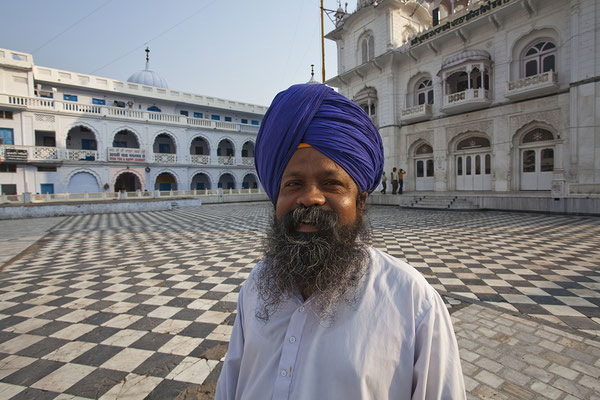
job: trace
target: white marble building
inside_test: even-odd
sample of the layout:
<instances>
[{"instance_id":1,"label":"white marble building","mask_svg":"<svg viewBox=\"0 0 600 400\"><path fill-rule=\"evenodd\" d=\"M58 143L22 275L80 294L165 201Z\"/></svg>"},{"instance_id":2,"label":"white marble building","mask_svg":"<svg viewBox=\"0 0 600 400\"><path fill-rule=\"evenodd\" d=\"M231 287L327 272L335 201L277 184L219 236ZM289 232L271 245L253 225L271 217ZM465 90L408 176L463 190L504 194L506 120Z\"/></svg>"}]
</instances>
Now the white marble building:
<instances>
[{"instance_id":1,"label":"white marble building","mask_svg":"<svg viewBox=\"0 0 600 400\"><path fill-rule=\"evenodd\" d=\"M254 142L266 107L168 89L165 79L149 69L148 61L145 69L132 75L127 82L35 65L31 54L0 48L0 194L29 193L85 193L111 191L180 190L258 187L259 183L254 168Z\"/></svg>"},{"instance_id":2,"label":"white marble building","mask_svg":"<svg viewBox=\"0 0 600 400\"><path fill-rule=\"evenodd\" d=\"M405 186L408 191L515 193L520 192L537 193L541 196L564 197L600 193L600 3L596 0L358 0L356 12L348 14L340 13L336 29L325 36L338 44L338 75L327 82L358 103L371 115L382 135L386 152L385 171L396 167L406 169Z\"/></svg>"}]
</instances>

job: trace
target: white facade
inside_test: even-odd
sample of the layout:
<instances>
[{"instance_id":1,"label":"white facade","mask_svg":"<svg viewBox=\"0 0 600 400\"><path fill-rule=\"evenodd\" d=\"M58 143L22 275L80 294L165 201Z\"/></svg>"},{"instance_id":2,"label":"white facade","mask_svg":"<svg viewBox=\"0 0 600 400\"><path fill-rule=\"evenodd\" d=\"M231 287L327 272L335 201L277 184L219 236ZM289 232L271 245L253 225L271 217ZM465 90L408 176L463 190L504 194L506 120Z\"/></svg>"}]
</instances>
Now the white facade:
<instances>
[{"instance_id":1,"label":"white facade","mask_svg":"<svg viewBox=\"0 0 600 400\"><path fill-rule=\"evenodd\" d=\"M327 82L358 103L371 115L383 138L386 172L395 167L406 169L405 188L410 191L471 191L551 193L555 197L600 193L600 4L595 0L434 0L430 1L360 0L354 13L346 15L326 37L338 43L338 75Z\"/></svg>"},{"instance_id":2,"label":"white facade","mask_svg":"<svg viewBox=\"0 0 600 400\"><path fill-rule=\"evenodd\" d=\"M58 193L151 190L177 190L255 187L259 184L254 168L254 142L266 107L129 82L36 66L31 55L12 50L0 49L0 141L0 187L2 194L51 192Z\"/></svg>"}]
</instances>

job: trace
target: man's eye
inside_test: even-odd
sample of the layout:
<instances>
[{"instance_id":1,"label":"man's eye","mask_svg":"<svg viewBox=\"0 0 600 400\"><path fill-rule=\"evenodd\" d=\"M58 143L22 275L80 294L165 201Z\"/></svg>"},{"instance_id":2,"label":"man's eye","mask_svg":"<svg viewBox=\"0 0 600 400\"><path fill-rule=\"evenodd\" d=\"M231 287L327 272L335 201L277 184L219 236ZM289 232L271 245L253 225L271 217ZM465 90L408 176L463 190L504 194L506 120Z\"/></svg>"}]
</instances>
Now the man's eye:
<instances>
[{"instance_id":1,"label":"man's eye","mask_svg":"<svg viewBox=\"0 0 600 400\"><path fill-rule=\"evenodd\" d=\"M343 186L343 185L340 181L334 180L332 180L325 183L328 185L339 186Z\"/></svg>"},{"instance_id":2,"label":"man's eye","mask_svg":"<svg viewBox=\"0 0 600 400\"><path fill-rule=\"evenodd\" d=\"M290 182L286 182L284 186L287 187L296 186L300 184L296 181L288 181Z\"/></svg>"}]
</instances>

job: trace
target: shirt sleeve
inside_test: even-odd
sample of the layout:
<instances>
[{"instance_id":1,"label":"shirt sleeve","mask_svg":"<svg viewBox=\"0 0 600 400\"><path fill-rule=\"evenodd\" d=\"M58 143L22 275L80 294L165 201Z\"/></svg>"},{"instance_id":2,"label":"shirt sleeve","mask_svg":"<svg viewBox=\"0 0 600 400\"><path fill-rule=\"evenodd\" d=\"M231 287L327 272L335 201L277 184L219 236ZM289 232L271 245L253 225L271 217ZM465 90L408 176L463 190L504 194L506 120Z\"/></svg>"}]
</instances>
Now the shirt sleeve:
<instances>
[{"instance_id":1,"label":"shirt sleeve","mask_svg":"<svg viewBox=\"0 0 600 400\"><path fill-rule=\"evenodd\" d=\"M218 381L216 389L215 400L232 400L236 398L237 387L244 347L243 310L243 295L244 289L243 286L238 297L237 312L227 353Z\"/></svg>"},{"instance_id":2,"label":"shirt sleeve","mask_svg":"<svg viewBox=\"0 0 600 400\"><path fill-rule=\"evenodd\" d=\"M442 299L437 292L433 294L431 307L422 314L417 322L412 391L412 400L447 399L466 399L464 383L458 347L451 321L450 316Z\"/></svg>"}]
</instances>

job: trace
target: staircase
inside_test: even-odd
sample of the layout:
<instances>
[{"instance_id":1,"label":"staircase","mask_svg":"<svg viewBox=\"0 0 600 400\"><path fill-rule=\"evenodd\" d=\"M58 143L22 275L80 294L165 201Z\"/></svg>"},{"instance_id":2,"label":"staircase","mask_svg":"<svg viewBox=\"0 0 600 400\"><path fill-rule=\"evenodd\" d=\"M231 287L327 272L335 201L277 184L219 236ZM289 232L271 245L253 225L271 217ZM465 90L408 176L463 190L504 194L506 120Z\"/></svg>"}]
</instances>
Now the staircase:
<instances>
[{"instance_id":1,"label":"staircase","mask_svg":"<svg viewBox=\"0 0 600 400\"><path fill-rule=\"evenodd\" d=\"M467 199L469 198L454 196L423 196L421 197L415 197L407 201L401 203L400 206L402 207L418 209L429 209L452 210L475 210L480 208Z\"/></svg>"}]
</instances>

